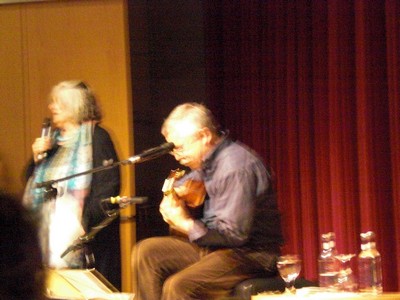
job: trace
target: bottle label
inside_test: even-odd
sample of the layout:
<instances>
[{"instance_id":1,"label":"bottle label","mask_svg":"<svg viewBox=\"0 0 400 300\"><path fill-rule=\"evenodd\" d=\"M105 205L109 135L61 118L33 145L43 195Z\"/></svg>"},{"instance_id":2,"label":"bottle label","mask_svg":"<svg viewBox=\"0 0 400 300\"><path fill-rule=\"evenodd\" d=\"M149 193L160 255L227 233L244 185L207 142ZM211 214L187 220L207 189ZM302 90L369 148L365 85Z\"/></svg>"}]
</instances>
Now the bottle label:
<instances>
[{"instance_id":1,"label":"bottle label","mask_svg":"<svg viewBox=\"0 0 400 300\"><path fill-rule=\"evenodd\" d=\"M374 249L376 246L375 242L368 242L370 243L361 244L361 250L364 250L362 251L367 250Z\"/></svg>"}]
</instances>

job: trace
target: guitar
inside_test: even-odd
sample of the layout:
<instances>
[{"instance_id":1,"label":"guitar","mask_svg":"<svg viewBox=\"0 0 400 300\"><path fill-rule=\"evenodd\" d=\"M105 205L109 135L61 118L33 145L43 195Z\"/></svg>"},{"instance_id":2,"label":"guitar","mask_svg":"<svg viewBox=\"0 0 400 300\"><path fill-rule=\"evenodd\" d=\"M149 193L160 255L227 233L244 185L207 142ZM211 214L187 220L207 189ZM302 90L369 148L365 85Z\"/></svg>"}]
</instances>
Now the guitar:
<instances>
[{"instance_id":1,"label":"guitar","mask_svg":"<svg viewBox=\"0 0 400 300\"><path fill-rule=\"evenodd\" d=\"M185 180L181 186L174 187L175 182L183 177L186 171L179 169L175 169L177 170L172 170L167 178L164 182L162 189L164 196L171 196L178 199L183 200L186 205L188 211L190 215L196 219L201 218L203 209L203 203L205 198L206 192L204 185L202 181L196 181L191 179ZM169 231L170 235L178 236L183 237L187 237L187 235L177 230L172 226L170 226Z\"/></svg>"},{"instance_id":2,"label":"guitar","mask_svg":"<svg viewBox=\"0 0 400 300\"><path fill-rule=\"evenodd\" d=\"M167 178L164 182L162 189L164 196L168 196L172 194L178 198L184 201L188 207L194 208L198 207L202 205L204 201L206 193L205 187L203 182L191 179L185 180L181 186L174 187L175 182L183 177L186 171L179 169L175 169L177 170L172 170Z\"/></svg>"}]
</instances>

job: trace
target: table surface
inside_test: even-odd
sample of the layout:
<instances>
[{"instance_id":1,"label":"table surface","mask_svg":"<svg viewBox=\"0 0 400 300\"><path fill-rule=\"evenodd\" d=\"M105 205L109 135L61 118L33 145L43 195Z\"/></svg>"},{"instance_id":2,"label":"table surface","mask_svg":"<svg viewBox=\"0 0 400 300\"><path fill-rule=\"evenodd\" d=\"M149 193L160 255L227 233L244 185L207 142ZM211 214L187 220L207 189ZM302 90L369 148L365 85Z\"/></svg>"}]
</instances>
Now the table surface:
<instances>
[{"instance_id":1,"label":"table surface","mask_svg":"<svg viewBox=\"0 0 400 300\"><path fill-rule=\"evenodd\" d=\"M329 299L352 300L373 300L377 299L381 300L400 300L400 292L386 292L382 294L376 295L361 293L339 292L326 292L315 290L306 290L302 291L298 290L297 294L293 295L281 294L275 294L268 292L258 294L251 297L251 300L292 300L299 299L312 300Z\"/></svg>"}]
</instances>

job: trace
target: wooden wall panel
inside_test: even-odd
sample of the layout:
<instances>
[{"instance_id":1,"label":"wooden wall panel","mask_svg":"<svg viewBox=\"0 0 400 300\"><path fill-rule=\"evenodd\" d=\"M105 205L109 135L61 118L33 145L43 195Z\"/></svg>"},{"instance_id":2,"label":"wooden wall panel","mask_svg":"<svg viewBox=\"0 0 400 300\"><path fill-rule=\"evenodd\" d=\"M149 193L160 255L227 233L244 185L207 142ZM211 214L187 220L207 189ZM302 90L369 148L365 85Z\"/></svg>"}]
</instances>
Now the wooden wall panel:
<instances>
[{"instance_id":1,"label":"wooden wall panel","mask_svg":"<svg viewBox=\"0 0 400 300\"><path fill-rule=\"evenodd\" d=\"M23 182L21 179L21 171L26 161L26 153L25 134L24 129L26 120L24 110L23 67L22 46L21 41L22 37L21 26L21 13L17 6L0 6L0 91L0 153L0 188L16 193L20 192Z\"/></svg>"},{"instance_id":2,"label":"wooden wall panel","mask_svg":"<svg viewBox=\"0 0 400 300\"><path fill-rule=\"evenodd\" d=\"M104 114L103 126L108 129L116 145L120 159L125 159L133 155L132 101L131 97L130 68L126 1L121 0L90 0L86 1L54 1L0 6L0 37L2 45L9 44L10 48L1 47L1 58L7 57L6 61L1 60L1 81L7 83L1 87L1 111L2 141L10 141L7 147L1 146L0 159L4 156L4 169L13 171L6 178L7 182L17 182L17 179L30 155L32 142L39 135L43 118L48 115L47 104L48 94L52 86L63 80L81 79L87 82L95 91L100 101ZM124 223L121 227L123 266L123 291L130 291L130 251L135 238L135 223ZM128 166L121 167L123 182L122 195L134 195L133 167ZM12 190L17 192L24 188L20 181L12 186ZM123 216L135 213L132 207L123 212ZM10 121L17 119L15 124Z\"/></svg>"}]
</instances>

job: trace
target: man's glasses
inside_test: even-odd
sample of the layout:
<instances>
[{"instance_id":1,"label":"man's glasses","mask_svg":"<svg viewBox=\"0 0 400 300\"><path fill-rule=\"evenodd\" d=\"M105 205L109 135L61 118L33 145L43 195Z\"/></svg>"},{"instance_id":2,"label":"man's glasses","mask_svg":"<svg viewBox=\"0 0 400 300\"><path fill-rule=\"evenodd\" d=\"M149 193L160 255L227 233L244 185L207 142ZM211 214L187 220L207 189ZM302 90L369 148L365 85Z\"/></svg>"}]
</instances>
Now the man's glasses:
<instances>
[{"instance_id":1,"label":"man's glasses","mask_svg":"<svg viewBox=\"0 0 400 300\"><path fill-rule=\"evenodd\" d=\"M188 150L189 147L191 146L200 139L200 131L197 131L197 132L190 136L186 138L186 139L183 143L179 144L174 142L175 147L174 148L170 153L173 154L180 154Z\"/></svg>"}]
</instances>

